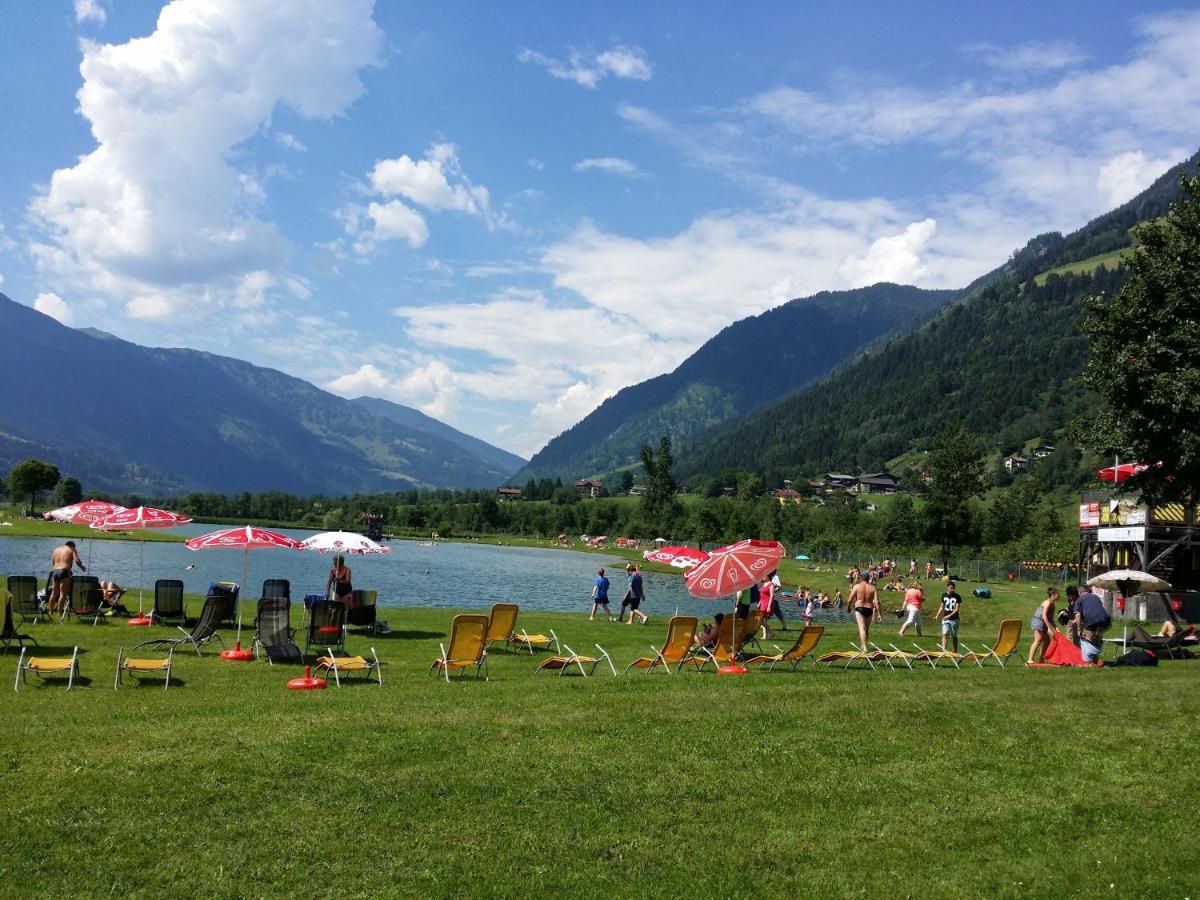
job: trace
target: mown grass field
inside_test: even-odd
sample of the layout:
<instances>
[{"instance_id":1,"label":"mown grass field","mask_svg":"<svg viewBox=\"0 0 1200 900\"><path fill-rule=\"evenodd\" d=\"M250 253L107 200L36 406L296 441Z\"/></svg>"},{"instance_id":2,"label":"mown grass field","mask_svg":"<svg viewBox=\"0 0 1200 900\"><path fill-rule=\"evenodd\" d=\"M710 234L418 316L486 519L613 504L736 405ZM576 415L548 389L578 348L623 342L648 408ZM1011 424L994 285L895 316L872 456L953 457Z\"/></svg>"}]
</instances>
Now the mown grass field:
<instances>
[{"instance_id":1,"label":"mown grass field","mask_svg":"<svg viewBox=\"0 0 1200 900\"><path fill-rule=\"evenodd\" d=\"M449 629L452 611L393 609L383 614L394 630L390 636L349 638L352 652L375 646L384 663L383 689L362 684L302 695L283 687L296 670L178 654L177 686L111 687L117 647L148 636L123 624L25 626L47 648L82 647L83 688L31 684L14 694L15 653L2 657L0 789L0 894L176 896L530 896L1134 896L1195 897L1200 854L1196 841L1200 662L1180 661L1145 670L918 669L893 672L818 668L735 677L596 673L593 679L534 673L536 659L498 649L490 655L491 681L446 683L425 673ZM667 610L650 598L650 627L587 622L584 614L521 614L521 625L555 631L578 650L603 644L621 667L664 637ZM1002 587L994 601L968 601L962 635L967 644L989 643L1002 616L1027 618L1036 590ZM827 648L845 648L851 628L837 624L826 633Z\"/></svg>"}]
</instances>

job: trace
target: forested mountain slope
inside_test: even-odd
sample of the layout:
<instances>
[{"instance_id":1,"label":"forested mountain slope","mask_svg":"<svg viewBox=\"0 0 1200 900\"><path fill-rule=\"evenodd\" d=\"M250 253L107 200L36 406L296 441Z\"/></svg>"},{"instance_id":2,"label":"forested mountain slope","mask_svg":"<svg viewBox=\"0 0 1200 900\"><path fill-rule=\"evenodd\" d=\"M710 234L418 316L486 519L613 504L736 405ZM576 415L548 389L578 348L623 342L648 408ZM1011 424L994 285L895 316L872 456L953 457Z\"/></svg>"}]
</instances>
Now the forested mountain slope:
<instances>
[{"instance_id":1,"label":"forested mountain slope","mask_svg":"<svg viewBox=\"0 0 1200 900\"><path fill-rule=\"evenodd\" d=\"M883 283L850 291L824 292L788 303L757 316L743 319L725 328L670 373L622 390L570 429L549 442L513 480L517 484L531 477L574 478L604 475L638 460L641 443L655 443L662 434L669 435L677 451L683 451L710 427L740 416L821 376L885 334L909 329L954 299L957 293Z\"/></svg>"}]
</instances>

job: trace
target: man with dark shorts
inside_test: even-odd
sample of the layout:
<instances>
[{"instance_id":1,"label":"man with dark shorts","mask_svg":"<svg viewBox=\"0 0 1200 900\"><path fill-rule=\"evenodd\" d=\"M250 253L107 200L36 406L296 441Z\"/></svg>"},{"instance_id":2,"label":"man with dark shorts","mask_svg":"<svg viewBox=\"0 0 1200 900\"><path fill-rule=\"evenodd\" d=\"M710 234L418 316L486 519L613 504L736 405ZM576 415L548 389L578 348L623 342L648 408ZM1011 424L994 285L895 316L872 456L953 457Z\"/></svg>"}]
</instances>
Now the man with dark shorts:
<instances>
[{"instance_id":1,"label":"man with dark shorts","mask_svg":"<svg viewBox=\"0 0 1200 900\"><path fill-rule=\"evenodd\" d=\"M953 652L957 653L959 649L958 633L960 610L962 599L955 589L954 581L948 581L946 592L941 596L940 607L934 619L941 621L941 648L943 652L947 650L947 638L950 638L953 646Z\"/></svg>"},{"instance_id":2,"label":"man with dark shorts","mask_svg":"<svg viewBox=\"0 0 1200 900\"><path fill-rule=\"evenodd\" d=\"M52 554L52 569L50 575L50 585L51 589L48 603L51 616L64 612L69 604L73 577L73 566L78 565L81 572L87 572L73 541L68 540L63 545L56 548Z\"/></svg>"},{"instance_id":3,"label":"man with dark shorts","mask_svg":"<svg viewBox=\"0 0 1200 900\"><path fill-rule=\"evenodd\" d=\"M1091 663L1098 662L1103 649L1104 633L1111 624L1111 618L1103 603L1097 595L1089 591L1078 597L1073 606L1073 620L1076 632L1079 636L1079 645L1084 661Z\"/></svg>"},{"instance_id":4,"label":"man with dark shorts","mask_svg":"<svg viewBox=\"0 0 1200 900\"><path fill-rule=\"evenodd\" d=\"M639 606L644 598L642 577L636 565L629 563L626 568L629 578L629 583L623 599L619 617L623 615L627 606L630 610L630 615L627 624L633 625L635 616L640 618L641 625L647 624L648 616L640 612Z\"/></svg>"},{"instance_id":5,"label":"man with dark shorts","mask_svg":"<svg viewBox=\"0 0 1200 900\"><path fill-rule=\"evenodd\" d=\"M848 606L853 615L858 627L862 652L868 652L868 645L869 629L871 622L880 623L882 619L876 586L865 578L861 578L851 589L848 600Z\"/></svg>"}]
</instances>

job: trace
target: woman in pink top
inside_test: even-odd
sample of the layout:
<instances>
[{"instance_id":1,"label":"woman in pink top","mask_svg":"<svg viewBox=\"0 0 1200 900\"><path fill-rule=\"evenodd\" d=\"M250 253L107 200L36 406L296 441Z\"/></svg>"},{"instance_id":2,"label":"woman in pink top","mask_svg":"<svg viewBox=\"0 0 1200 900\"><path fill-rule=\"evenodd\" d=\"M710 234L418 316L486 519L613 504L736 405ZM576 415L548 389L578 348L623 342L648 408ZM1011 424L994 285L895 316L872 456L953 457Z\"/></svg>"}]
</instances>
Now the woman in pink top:
<instances>
[{"instance_id":1,"label":"woman in pink top","mask_svg":"<svg viewBox=\"0 0 1200 900\"><path fill-rule=\"evenodd\" d=\"M923 638L922 626L923 620L920 608L924 598L923 592L920 582L914 580L904 596L904 607L907 614L907 618L899 630L899 635L904 636L907 630L911 625L915 625L918 636Z\"/></svg>"}]
</instances>

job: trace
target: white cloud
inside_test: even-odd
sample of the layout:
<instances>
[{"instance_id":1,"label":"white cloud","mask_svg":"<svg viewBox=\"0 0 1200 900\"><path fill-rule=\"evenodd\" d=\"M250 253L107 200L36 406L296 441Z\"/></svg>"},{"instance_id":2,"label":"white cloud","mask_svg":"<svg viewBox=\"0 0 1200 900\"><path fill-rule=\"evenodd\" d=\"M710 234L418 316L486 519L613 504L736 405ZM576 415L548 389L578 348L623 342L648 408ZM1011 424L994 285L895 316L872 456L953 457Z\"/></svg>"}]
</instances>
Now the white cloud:
<instances>
[{"instance_id":1,"label":"white cloud","mask_svg":"<svg viewBox=\"0 0 1200 900\"><path fill-rule=\"evenodd\" d=\"M875 240L865 254L849 256L838 271L849 287L862 287L883 281L901 284L922 283L928 275L928 270L922 255L936 232L936 221L928 218L920 222L911 223L902 233L880 237Z\"/></svg>"},{"instance_id":2,"label":"white cloud","mask_svg":"<svg viewBox=\"0 0 1200 900\"><path fill-rule=\"evenodd\" d=\"M94 0L74 0L74 13L77 24L82 24L88 21L93 21L100 25L104 25L106 21L106 10Z\"/></svg>"},{"instance_id":3,"label":"white cloud","mask_svg":"<svg viewBox=\"0 0 1200 900\"><path fill-rule=\"evenodd\" d=\"M1027 72L1062 69L1075 67L1087 61L1088 54L1071 41L1031 41L1013 46L1003 46L990 43L975 43L964 46L964 53L977 58L989 66L1011 72Z\"/></svg>"},{"instance_id":4,"label":"white cloud","mask_svg":"<svg viewBox=\"0 0 1200 900\"><path fill-rule=\"evenodd\" d=\"M596 171L627 177L635 177L641 175L641 171L636 164L626 159L617 157L601 157L599 158L585 158L575 164L574 169L579 172Z\"/></svg>"},{"instance_id":5,"label":"white cloud","mask_svg":"<svg viewBox=\"0 0 1200 900\"><path fill-rule=\"evenodd\" d=\"M287 132L279 131L274 134L275 141L283 148L291 152L302 153L307 151L307 147L298 139L293 135Z\"/></svg>"},{"instance_id":6,"label":"white cloud","mask_svg":"<svg viewBox=\"0 0 1200 900\"><path fill-rule=\"evenodd\" d=\"M51 292L37 294L34 303L34 309L41 313L55 319L64 325L73 325L73 312L69 304L56 294Z\"/></svg>"},{"instance_id":7,"label":"white cloud","mask_svg":"<svg viewBox=\"0 0 1200 900\"><path fill-rule=\"evenodd\" d=\"M367 206L367 214L373 224L373 228L362 233L355 245L357 251L361 253L368 250L378 241L399 239L406 241L411 247L416 248L424 245L428 238L428 228L423 218L419 213L397 199L384 204L372 202Z\"/></svg>"},{"instance_id":8,"label":"white cloud","mask_svg":"<svg viewBox=\"0 0 1200 900\"><path fill-rule=\"evenodd\" d=\"M1133 198L1148 184L1161 175L1181 157L1181 151L1160 159L1148 159L1142 151L1134 151L1117 154L1101 167L1097 178L1096 187L1103 192L1107 192L1109 206L1118 206Z\"/></svg>"},{"instance_id":9,"label":"white cloud","mask_svg":"<svg viewBox=\"0 0 1200 900\"><path fill-rule=\"evenodd\" d=\"M161 10L154 33L117 45L84 42L78 109L88 121L98 146L71 168L57 170L29 209L39 235L28 248L46 278L54 285L126 300L129 315L145 318L195 317L236 306L245 277L261 271L281 273L289 248L272 223L258 216L264 195L262 182L231 165L234 149L268 123L275 108L287 105L303 118L327 119L341 114L363 90L357 70L376 61L383 36L372 19L372 0L346 0L334 5L315 0L263 0L250 4L227 0L175 0Z\"/></svg>"},{"instance_id":10,"label":"white cloud","mask_svg":"<svg viewBox=\"0 0 1200 900\"><path fill-rule=\"evenodd\" d=\"M417 408L427 415L443 420L452 415L460 393L454 373L443 362L431 360L412 368L399 377L389 376L373 364L363 364L355 371L334 379L325 386L332 392L351 398L362 395L380 397Z\"/></svg>"},{"instance_id":11,"label":"white cloud","mask_svg":"<svg viewBox=\"0 0 1200 900\"><path fill-rule=\"evenodd\" d=\"M645 81L652 78L653 70L646 53L641 48L618 45L597 54L571 49L566 60L561 60L524 47L518 54L517 59L523 63L532 63L542 67L555 78L569 80L587 88L595 89L601 80L609 76L620 78Z\"/></svg>"},{"instance_id":12,"label":"white cloud","mask_svg":"<svg viewBox=\"0 0 1200 900\"><path fill-rule=\"evenodd\" d=\"M462 175L455 145L442 142L429 148L425 159L416 161L406 155L394 159L378 161L368 177L375 192L387 197L400 195L417 204L433 210L448 210L486 216L489 210L489 194L486 188L472 185ZM448 175L462 180L457 184L451 184Z\"/></svg>"},{"instance_id":13,"label":"white cloud","mask_svg":"<svg viewBox=\"0 0 1200 900\"><path fill-rule=\"evenodd\" d=\"M545 164L541 159L531 157L527 161L528 166L536 171L541 171L545 169Z\"/></svg>"}]
</instances>

